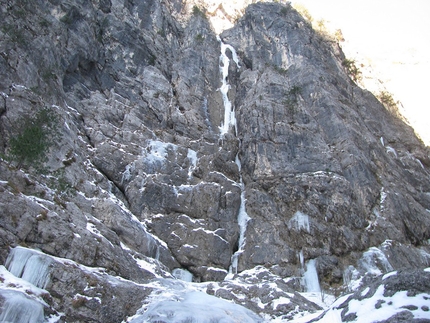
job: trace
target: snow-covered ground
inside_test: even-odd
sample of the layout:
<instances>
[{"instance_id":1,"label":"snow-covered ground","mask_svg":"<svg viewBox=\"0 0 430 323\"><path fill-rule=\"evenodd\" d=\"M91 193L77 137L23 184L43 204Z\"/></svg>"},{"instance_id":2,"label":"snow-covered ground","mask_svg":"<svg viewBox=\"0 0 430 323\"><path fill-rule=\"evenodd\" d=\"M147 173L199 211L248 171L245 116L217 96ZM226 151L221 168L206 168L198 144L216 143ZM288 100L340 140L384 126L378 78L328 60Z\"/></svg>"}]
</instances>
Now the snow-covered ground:
<instances>
[{"instance_id":1,"label":"snow-covered ground","mask_svg":"<svg viewBox=\"0 0 430 323\"><path fill-rule=\"evenodd\" d=\"M293 310L288 319L281 317L261 317L250 310L231 301L208 294L209 289L216 294L217 290L226 288L225 282L212 282L198 283L192 282L192 274L184 270L174 273L175 278L157 278L146 284L141 284L142 288L151 288L153 292L134 316L125 319L124 323L166 322L193 322L197 323L218 322L232 323L237 322L249 323L256 322L267 322L280 323L285 322L302 323L311 321L325 323L335 323L345 321L361 323L368 323L385 320L399 313L406 311L410 318L421 319L430 319L430 292L421 290L393 290L392 286L400 272L394 271L384 273L372 271L379 279L379 285L371 285L357 289L362 277L354 277L355 281L350 281L350 286L354 286L354 291L335 300L332 295L325 294L321 291L314 266L315 262L311 260L307 262L303 278L304 286L307 291L299 294L323 309L311 312ZM0 266L0 294L5 300L1 307L0 322L34 323L39 322L57 322L62 314L48 317L44 317L44 308L50 307L45 300L49 292L42 288L50 281L50 267L45 265L56 262L77 266L86 272L102 273L101 268L91 268L76 264L69 260L50 256L38 251L21 247L13 249L4 266ZM256 282L262 274L269 274L266 268L260 266L244 272L228 281L230 290L240 299L245 300L246 296L240 293L241 288L262 288L271 284L271 293L282 293L275 282ZM281 305L294 301L295 293L284 293L266 304L261 299L256 300L258 307L270 306L274 309ZM378 248L370 248L367 254L375 254L380 258ZM372 258L365 254L363 260L368 266ZM426 268L420 275L430 273L430 268ZM113 282L118 281L119 277L110 277Z\"/></svg>"}]
</instances>

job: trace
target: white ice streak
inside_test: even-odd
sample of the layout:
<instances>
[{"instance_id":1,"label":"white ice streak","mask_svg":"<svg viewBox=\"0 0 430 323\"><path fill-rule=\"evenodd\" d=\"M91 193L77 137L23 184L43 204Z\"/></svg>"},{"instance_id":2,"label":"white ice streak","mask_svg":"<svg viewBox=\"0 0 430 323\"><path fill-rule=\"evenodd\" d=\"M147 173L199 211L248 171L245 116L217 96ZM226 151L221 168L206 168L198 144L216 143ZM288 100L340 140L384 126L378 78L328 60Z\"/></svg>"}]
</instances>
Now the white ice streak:
<instances>
[{"instance_id":1,"label":"white ice streak","mask_svg":"<svg viewBox=\"0 0 430 323\"><path fill-rule=\"evenodd\" d=\"M304 230L308 232L309 234L310 230L309 216L299 211L297 211L289 221L287 225L289 229L293 229L297 231Z\"/></svg>"},{"instance_id":2,"label":"white ice streak","mask_svg":"<svg viewBox=\"0 0 430 323\"><path fill-rule=\"evenodd\" d=\"M384 209L384 205L387 195L387 191L386 193L384 187L381 187L380 194L380 209L382 210Z\"/></svg>"},{"instance_id":3,"label":"white ice streak","mask_svg":"<svg viewBox=\"0 0 430 323\"><path fill-rule=\"evenodd\" d=\"M0 265L0 289L12 290L21 291L26 291L27 293L36 297L46 293L46 290L42 289L27 281L21 278L17 277L8 271L4 266Z\"/></svg>"},{"instance_id":4,"label":"white ice streak","mask_svg":"<svg viewBox=\"0 0 430 323\"><path fill-rule=\"evenodd\" d=\"M131 178L132 174L132 171L133 173L135 168L135 164L133 161L133 163L126 165L125 169L122 175L121 183L124 184L124 182L128 182Z\"/></svg>"},{"instance_id":5,"label":"white ice streak","mask_svg":"<svg viewBox=\"0 0 430 323\"><path fill-rule=\"evenodd\" d=\"M148 146L147 151L144 152L144 157L146 161L153 163L159 162L163 162L167 156L167 149L173 145L169 143L165 143L157 140L151 140L148 142Z\"/></svg>"},{"instance_id":6,"label":"white ice streak","mask_svg":"<svg viewBox=\"0 0 430 323\"><path fill-rule=\"evenodd\" d=\"M372 247L367 250L369 251L364 252L362 257L359 261L360 266L365 270L365 272L369 273L373 275L380 275L384 272L389 272L394 270L392 266L383 252L379 249L375 247Z\"/></svg>"},{"instance_id":7,"label":"white ice streak","mask_svg":"<svg viewBox=\"0 0 430 323\"><path fill-rule=\"evenodd\" d=\"M198 157L197 156L197 152L191 149L188 149L187 156L188 160L189 158L190 164L188 173L188 177L190 178L192 177L192 173L193 169L197 166Z\"/></svg>"},{"instance_id":8,"label":"white ice streak","mask_svg":"<svg viewBox=\"0 0 430 323\"><path fill-rule=\"evenodd\" d=\"M43 289L37 287L31 283L15 276L7 270L4 266L0 266L0 299L4 300L0 309L0 322L29 323L39 323L46 322L44 318L44 306L48 306L42 298L47 292Z\"/></svg>"},{"instance_id":9,"label":"white ice streak","mask_svg":"<svg viewBox=\"0 0 430 323\"><path fill-rule=\"evenodd\" d=\"M392 155L396 158L398 157L397 154L396 150L393 148L389 146L387 146L386 149L386 153L389 154L389 153L394 154Z\"/></svg>"},{"instance_id":10,"label":"white ice streak","mask_svg":"<svg viewBox=\"0 0 430 323\"><path fill-rule=\"evenodd\" d=\"M235 161L238 167L240 175L241 200L238 215L239 235L238 250L232 255L231 265L229 269L229 274L233 274L237 273L238 261L240 254L243 253L246 242L245 236L247 224L250 219L246 211L246 207L245 188L242 177L241 172L241 163L237 154Z\"/></svg>"},{"instance_id":11,"label":"white ice streak","mask_svg":"<svg viewBox=\"0 0 430 323\"><path fill-rule=\"evenodd\" d=\"M228 92L230 88L228 81L228 76L230 60L225 52L229 49L232 54L233 61L235 62L237 67L240 68L239 61L237 54L234 48L230 45L224 44L218 36L218 40L221 44L220 67L220 72L222 76L222 84L219 90L222 95L224 106L224 121L220 127L220 135L221 137L228 133L230 127L234 127L236 132L236 123L235 112L231 102L228 97Z\"/></svg>"},{"instance_id":12,"label":"white ice streak","mask_svg":"<svg viewBox=\"0 0 430 323\"><path fill-rule=\"evenodd\" d=\"M301 265L302 270L304 267L304 259L303 248L299 253L299 261Z\"/></svg>"}]
</instances>

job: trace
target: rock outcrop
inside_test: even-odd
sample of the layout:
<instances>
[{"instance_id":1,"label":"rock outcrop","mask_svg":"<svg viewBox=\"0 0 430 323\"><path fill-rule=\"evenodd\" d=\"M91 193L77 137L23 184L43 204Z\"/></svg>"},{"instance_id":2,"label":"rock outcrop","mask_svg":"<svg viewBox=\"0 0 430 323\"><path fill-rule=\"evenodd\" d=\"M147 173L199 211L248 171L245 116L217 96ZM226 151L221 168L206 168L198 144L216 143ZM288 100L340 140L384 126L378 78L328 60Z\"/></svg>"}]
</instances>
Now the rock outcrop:
<instances>
[{"instance_id":1,"label":"rock outcrop","mask_svg":"<svg viewBox=\"0 0 430 323\"><path fill-rule=\"evenodd\" d=\"M157 320L173 299L186 306L195 306L196 291L227 299L256 312L261 318L239 306L230 308L243 316L243 322L269 320L276 317L293 318L297 313L318 311L322 307L298 293L321 291L338 296L370 282L372 277L396 270L422 270L430 265L430 153L410 128L382 105L372 94L356 86L342 64L345 58L339 45L318 34L289 4L259 3L250 5L234 26L217 37L202 7L173 0L2 1L0 39L0 262L5 265L0 276L0 303L3 313L17 313L6 299L13 297L57 321L106 322ZM174 279L173 269L188 270L199 287L182 292L188 285ZM37 271L46 278L42 286L29 278ZM33 284L33 296L25 294L27 283ZM169 289L177 291L166 297ZM18 277L13 283L10 273Z\"/></svg>"},{"instance_id":2,"label":"rock outcrop","mask_svg":"<svg viewBox=\"0 0 430 323\"><path fill-rule=\"evenodd\" d=\"M237 77L235 102L238 122L238 136L241 141L242 172L247 190L247 212L252 219L247 230L247 242L261 249L249 248L241 258L243 269L258 264L297 263L297 251L303 250L305 259L333 256L345 259L350 255L380 244L387 239L414 245L425 245L429 235L428 224L428 152L415 137L412 130L393 116L368 92L357 87L342 69L343 54L336 44L326 42L305 23L291 8L268 4L257 4L248 7L245 15L234 27L221 35L224 41L235 47L247 68Z\"/></svg>"}]
</instances>

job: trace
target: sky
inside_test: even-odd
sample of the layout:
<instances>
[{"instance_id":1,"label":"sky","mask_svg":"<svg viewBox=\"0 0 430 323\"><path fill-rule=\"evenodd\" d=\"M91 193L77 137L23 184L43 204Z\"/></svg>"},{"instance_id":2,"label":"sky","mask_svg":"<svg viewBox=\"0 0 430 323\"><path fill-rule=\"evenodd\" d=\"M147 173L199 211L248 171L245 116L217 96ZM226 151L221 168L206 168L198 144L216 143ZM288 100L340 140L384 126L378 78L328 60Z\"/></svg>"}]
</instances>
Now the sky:
<instances>
[{"instance_id":1,"label":"sky","mask_svg":"<svg viewBox=\"0 0 430 323\"><path fill-rule=\"evenodd\" d=\"M300 4L307 8L312 17L317 21L323 18L329 30L341 29L346 42L342 43L342 47L347 57L372 68L362 67L364 78L363 85L375 94L384 89L393 94L394 99L401 102L401 112L406 118L426 145L430 146L430 101L427 94L429 85L428 78L430 74L430 21L428 17L430 13L430 1L426 0L299 0L291 1L293 5Z\"/></svg>"}]
</instances>

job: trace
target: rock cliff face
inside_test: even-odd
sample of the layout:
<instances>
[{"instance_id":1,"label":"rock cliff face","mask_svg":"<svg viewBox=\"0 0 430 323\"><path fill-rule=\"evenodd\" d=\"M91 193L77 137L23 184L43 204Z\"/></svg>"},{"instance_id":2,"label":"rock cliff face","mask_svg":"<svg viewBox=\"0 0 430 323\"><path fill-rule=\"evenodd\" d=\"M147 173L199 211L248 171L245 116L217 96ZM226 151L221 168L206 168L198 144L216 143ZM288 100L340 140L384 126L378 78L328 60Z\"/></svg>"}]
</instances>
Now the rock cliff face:
<instances>
[{"instance_id":1,"label":"rock cliff face","mask_svg":"<svg viewBox=\"0 0 430 323\"><path fill-rule=\"evenodd\" d=\"M239 318L244 322L290 319L301 313L319 311L322 307L298 292L315 292L339 296L362 285L361 293L369 283L374 293L383 280L371 277L398 270L415 275L430 264L430 152L407 126L368 92L356 86L341 63L346 59L338 45L317 34L290 5L270 3L251 4L234 26L217 37L202 8L174 0L12 1L1 0L0 61L0 129L1 133L0 188L0 286L1 322L21 317L21 322L55 321L62 322L159 322L170 311L178 315L165 322L187 322L189 306L206 314L208 322ZM391 314L395 323L399 316L414 317L413 310L406 308ZM18 308L32 309L27 321ZM414 288L412 283L402 285L392 292ZM191 277L195 285L173 278ZM41 117L48 114L55 127ZM419 292L430 294L428 286ZM322 319L336 309L321 314Z\"/></svg>"}]
</instances>

